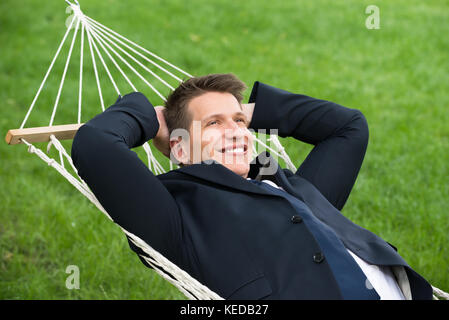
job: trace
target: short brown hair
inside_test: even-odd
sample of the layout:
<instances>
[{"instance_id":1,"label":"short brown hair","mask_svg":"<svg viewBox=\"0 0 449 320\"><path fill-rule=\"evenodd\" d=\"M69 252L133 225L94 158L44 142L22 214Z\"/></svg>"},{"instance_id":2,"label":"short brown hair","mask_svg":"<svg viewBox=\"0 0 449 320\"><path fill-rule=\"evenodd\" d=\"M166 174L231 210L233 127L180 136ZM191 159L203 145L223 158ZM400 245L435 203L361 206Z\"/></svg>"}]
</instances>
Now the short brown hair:
<instances>
[{"instance_id":1,"label":"short brown hair","mask_svg":"<svg viewBox=\"0 0 449 320\"><path fill-rule=\"evenodd\" d=\"M192 120L187 108L188 104L192 99L201 95L207 92L223 92L232 93L240 104L243 99L243 91L248 87L232 73L227 74L211 74L203 76L191 78L183 82L169 95L165 104L165 118L169 132L170 133L175 129L180 128L188 130Z\"/></svg>"}]
</instances>

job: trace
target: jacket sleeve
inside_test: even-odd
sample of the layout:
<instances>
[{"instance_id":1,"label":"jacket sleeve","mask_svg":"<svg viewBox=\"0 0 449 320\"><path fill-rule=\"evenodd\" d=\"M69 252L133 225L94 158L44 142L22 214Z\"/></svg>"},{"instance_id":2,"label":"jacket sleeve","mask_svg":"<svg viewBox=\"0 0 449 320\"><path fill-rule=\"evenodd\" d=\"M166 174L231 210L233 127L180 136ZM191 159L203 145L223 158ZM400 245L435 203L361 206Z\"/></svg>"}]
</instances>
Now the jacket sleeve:
<instances>
[{"instance_id":1,"label":"jacket sleeve","mask_svg":"<svg viewBox=\"0 0 449 320\"><path fill-rule=\"evenodd\" d=\"M352 189L363 161L367 148L369 135L367 121L360 110L347 108L335 103L285 91L259 82L255 82L250 96L249 103L256 103L250 125L253 130L266 129L268 134L269 129L278 129L279 137L291 137L315 146L295 173L311 182L338 210L342 209Z\"/></svg>"},{"instance_id":2,"label":"jacket sleeve","mask_svg":"<svg viewBox=\"0 0 449 320\"><path fill-rule=\"evenodd\" d=\"M135 92L118 99L116 103L80 127L74 138L71 151L73 162L78 171L79 176L86 182L99 201L115 222L130 232L136 235L169 259L176 263L181 239L181 229L180 214L175 200L156 176L144 165L135 152L129 149L139 146L156 136L159 128L159 123L153 106L142 93ZM130 244L135 252L137 248Z\"/></svg>"}]
</instances>

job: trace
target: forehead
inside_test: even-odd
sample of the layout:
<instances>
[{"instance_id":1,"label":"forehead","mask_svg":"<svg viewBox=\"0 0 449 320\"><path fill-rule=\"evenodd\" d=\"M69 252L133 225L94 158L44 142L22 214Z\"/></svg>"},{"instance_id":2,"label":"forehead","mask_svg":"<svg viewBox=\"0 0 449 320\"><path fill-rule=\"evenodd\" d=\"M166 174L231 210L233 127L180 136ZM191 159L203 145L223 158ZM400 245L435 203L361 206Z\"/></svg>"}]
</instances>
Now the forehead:
<instances>
[{"instance_id":1,"label":"forehead","mask_svg":"<svg viewBox=\"0 0 449 320\"><path fill-rule=\"evenodd\" d=\"M209 115L216 114L231 115L237 112L241 112L242 110L240 105L236 98L232 94L228 93L216 92L208 92L192 99L189 103L188 108L193 120L200 120L209 116Z\"/></svg>"}]
</instances>

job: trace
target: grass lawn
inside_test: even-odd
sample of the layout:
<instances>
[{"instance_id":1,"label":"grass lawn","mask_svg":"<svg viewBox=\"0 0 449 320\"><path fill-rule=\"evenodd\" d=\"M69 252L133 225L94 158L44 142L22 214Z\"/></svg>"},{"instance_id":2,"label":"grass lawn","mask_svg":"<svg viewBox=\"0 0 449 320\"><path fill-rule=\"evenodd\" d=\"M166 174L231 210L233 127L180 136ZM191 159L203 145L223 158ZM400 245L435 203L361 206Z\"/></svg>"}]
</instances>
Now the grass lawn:
<instances>
[{"instance_id":1,"label":"grass lawn","mask_svg":"<svg viewBox=\"0 0 449 320\"><path fill-rule=\"evenodd\" d=\"M248 84L247 99L255 79L294 92L336 102L347 107L359 109L366 115L370 129L370 140L364 163L350 197L342 213L358 224L372 231L397 247L400 253L416 271L442 290L449 291L449 111L449 7L447 1L431 0L362 1L358 0L209 1L201 0L182 1L136 0L129 2L114 0L80 1L83 12L194 75L233 72ZM29 154L24 145L10 146L0 142L0 299L185 299L180 292L143 265L130 249L123 233L61 176L37 157ZM69 15L64 1L2 0L0 4L0 100L2 104L0 131L4 136L8 130L20 126L65 31L65 22ZM68 49L64 49L27 123L27 127L48 125ZM79 45L74 53L54 124L76 123L78 97ZM83 123L101 111L93 72L85 73ZM281 139L297 168L311 149L310 145L289 138ZM375 3L380 9L380 30L365 28L365 7ZM68 265L77 265L80 271L80 290L70 290L65 287ZM103 87L106 106L112 105L118 95L105 80ZM142 85L138 89L148 95L154 105L162 101ZM46 149L46 144L37 143L38 148ZM123 90L133 91L122 82ZM90 55L85 58L87 68L90 62ZM69 151L71 142L63 142Z\"/></svg>"}]
</instances>

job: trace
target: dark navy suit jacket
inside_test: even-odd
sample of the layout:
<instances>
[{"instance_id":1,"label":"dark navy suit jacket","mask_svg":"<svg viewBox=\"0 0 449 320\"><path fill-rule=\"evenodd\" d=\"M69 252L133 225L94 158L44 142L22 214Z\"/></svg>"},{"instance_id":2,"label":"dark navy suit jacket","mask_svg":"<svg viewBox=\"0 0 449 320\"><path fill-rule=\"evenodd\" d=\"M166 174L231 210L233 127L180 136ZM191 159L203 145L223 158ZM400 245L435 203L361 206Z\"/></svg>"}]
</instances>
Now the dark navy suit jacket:
<instances>
[{"instance_id":1,"label":"dark navy suit jacket","mask_svg":"<svg viewBox=\"0 0 449 320\"><path fill-rule=\"evenodd\" d=\"M159 125L153 105L140 93L132 93L121 98L112 106L89 121L78 130L72 145L72 158L80 176L89 186L116 223L143 239L154 248L205 285L226 299L341 299L342 295L326 259L317 264L313 257L321 249L304 223L292 223L293 207L284 199L260 188L218 163L198 163L155 176L131 149L155 137ZM253 129L278 129L279 137L291 137L313 145L313 149L296 172L277 166L276 173L262 178L273 180L286 191L304 202L318 218L333 229L346 247L368 263L379 265L405 266L413 299L432 299L432 289L428 282L410 268L394 247L376 235L352 222L340 213L352 189L364 158L368 142L368 128L366 119L359 110L347 108L335 103L285 91L256 81L252 90L249 102L255 102L253 117L249 127ZM268 152L261 152L251 164L249 176L254 179L266 163L262 160L276 161ZM131 243L131 248L138 253L143 253Z\"/></svg>"}]
</instances>

